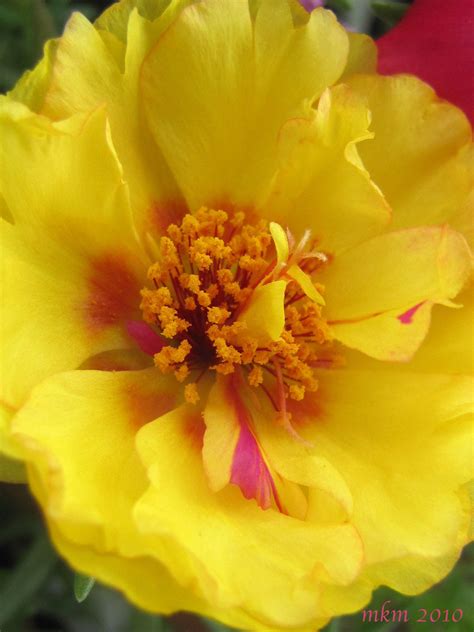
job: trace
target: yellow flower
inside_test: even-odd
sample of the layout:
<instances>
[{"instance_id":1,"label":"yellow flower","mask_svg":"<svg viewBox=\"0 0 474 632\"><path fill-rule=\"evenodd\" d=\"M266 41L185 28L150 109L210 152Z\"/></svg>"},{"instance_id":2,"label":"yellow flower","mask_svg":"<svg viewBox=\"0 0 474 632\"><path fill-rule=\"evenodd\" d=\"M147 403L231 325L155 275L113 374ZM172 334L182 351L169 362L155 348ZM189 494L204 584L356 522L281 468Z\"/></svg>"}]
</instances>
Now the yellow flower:
<instances>
[{"instance_id":1,"label":"yellow flower","mask_svg":"<svg viewBox=\"0 0 474 632\"><path fill-rule=\"evenodd\" d=\"M61 38L48 44L43 61L0 103L3 288L2 343L2 451L26 462L29 484L43 510L53 542L72 566L122 590L134 603L152 612L195 611L249 630L315 630L333 616L361 608L380 583L412 595L424 590L448 573L469 538L470 420L472 409L472 298L466 290L470 274L471 166L470 128L463 114L413 76L377 76L374 44L365 36L346 33L329 11L318 9L308 16L293 0L121 0L93 25L75 13Z\"/></svg>"}]
</instances>

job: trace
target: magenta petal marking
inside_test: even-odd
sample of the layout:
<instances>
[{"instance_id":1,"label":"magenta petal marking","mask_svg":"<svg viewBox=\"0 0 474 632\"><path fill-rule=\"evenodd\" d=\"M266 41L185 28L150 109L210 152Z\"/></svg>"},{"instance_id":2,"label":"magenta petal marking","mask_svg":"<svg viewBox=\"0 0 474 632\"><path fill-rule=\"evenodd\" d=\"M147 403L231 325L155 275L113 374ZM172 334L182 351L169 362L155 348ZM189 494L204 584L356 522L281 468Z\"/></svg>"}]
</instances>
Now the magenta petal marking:
<instances>
[{"instance_id":1,"label":"magenta petal marking","mask_svg":"<svg viewBox=\"0 0 474 632\"><path fill-rule=\"evenodd\" d=\"M263 459L256 441L246 424L242 424L239 437L235 451L233 461L230 481L240 487L244 496L248 499L255 498L260 506L264 509L268 509L271 505L273 489L273 480L266 464Z\"/></svg>"},{"instance_id":2,"label":"magenta petal marking","mask_svg":"<svg viewBox=\"0 0 474 632\"><path fill-rule=\"evenodd\" d=\"M159 352L166 344L164 340L146 323L142 321L126 321L126 330L129 335L137 344L143 352L151 356Z\"/></svg>"},{"instance_id":3,"label":"magenta petal marking","mask_svg":"<svg viewBox=\"0 0 474 632\"><path fill-rule=\"evenodd\" d=\"M235 381L231 380L228 385L228 395L236 414L240 429L239 436L233 457L230 482L240 487L245 499L255 499L260 507L267 509L271 507L273 499L279 511L284 512L279 499L274 481L269 469L265 462L259 444L250 429L250 415L237 393Z\"/></svg>"},{"instance_id":4,"label":"magenta petal marking","mask_svg":"<svg viewBox=\"0 0 474 632\"><path fill-rule=\"evenodd\" d=\"M423 305L425 301L423 301L408 310L397 317L399 321L403 324L411 324L415 315L419 308Z\"/></svg>"}]
</instances>

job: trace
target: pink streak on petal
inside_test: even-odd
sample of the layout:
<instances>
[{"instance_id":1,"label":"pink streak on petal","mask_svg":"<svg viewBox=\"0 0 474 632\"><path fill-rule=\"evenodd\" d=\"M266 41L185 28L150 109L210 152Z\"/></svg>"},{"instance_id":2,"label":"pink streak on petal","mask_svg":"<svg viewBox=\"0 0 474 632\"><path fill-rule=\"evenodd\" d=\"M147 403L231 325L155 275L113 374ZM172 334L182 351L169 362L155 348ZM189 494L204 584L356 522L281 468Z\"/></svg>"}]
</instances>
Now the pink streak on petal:
<instances>
[{"instance_id":1,"label":"pink streak on petal","mask_svg":"<svg viewBox=\"0 0 474 632\"><path fill-rule=\"evenodd\" d=\"M160 351L165 345L165 341L146 323L142 321L127 321L126 326L127 332L131 338L135 341L141 350L148 355L152 356Z\"/></svg>"},{"instance_id":2,"label":"pink streak on petal","mask_svg":"<svg viewBox=\"0 0 474 632\"><path fill-rule=\"evenodd\" d=\"M258 446L255 439L246 424L241 425L240 433L234 456L230 481L240 487L243 494L247 499L255 498L260 506L264 509L268 509L271 505L273 488L271 475L262 457Z\"/></svg>"},{"instance_id":3,"label":"pink streak on petal","mask_svg":"<svg viewBox=\"0 0 474 632\"><path fill-rule=\"evenodd\" d=\"M399 321L403 324L411 324L414 316L418 310L424 303L424 301L416 305L397 317Z\"/></svg>"},{"instance_id":4,"label":"pink streak on petal","mask_svg":"<svg viewBox=\"0 0 474 632\"><path fill-rule=\"evenodd\" d=\"M283 512L272 476L264 460L259 446L249 427L250 421L250 415L239 397L237 390L238 386L232 379L228 386L228 396L236 413L240 429L239 436L235 450L232 464L230 482L240 487L245 498L250 499L254 498L262 509L267 509L271 507L273 498L278 509Z\"/></svg>"}]
</instances>

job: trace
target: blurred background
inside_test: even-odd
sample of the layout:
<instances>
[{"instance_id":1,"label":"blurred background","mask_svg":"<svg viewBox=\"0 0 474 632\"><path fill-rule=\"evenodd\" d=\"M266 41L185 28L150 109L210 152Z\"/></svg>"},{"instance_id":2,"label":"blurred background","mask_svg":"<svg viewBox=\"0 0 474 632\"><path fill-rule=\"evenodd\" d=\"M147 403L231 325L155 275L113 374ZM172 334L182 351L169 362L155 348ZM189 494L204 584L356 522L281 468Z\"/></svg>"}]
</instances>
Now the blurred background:
<instances>
[{"instance_id":1,"label":"blurred background","mask_svg":"<svg viewBox=\"0 0 474 632\"><path fill-rule=\"evenodd\" d=\"M51 548L39 513L25 486L0 484L0 632L225 632L228 628L212 621L185 614L164 618L143 613L130 606L117 592L74 574ZM474 546L470 545L449 577L426 593L414 598L405 597L383 587L377 590L368 609L378 612L385 601L390 600L390 609L407 611L408 622L364 622L361 613L334 620L324 632L355 632L366 630L373 632L411 632L425 627L431 632L474 631L474 610L472 603L474 580ZM93 21L112 2L105 0L0 0L0 92L8 92L26 69L32 68L41 56L46 39L60 35L68 18L73 11L80 11ZM335 11L348 28L378 37L397 24L411 3L394 0L384 1L362 0L329 0L324 4ZM439 609L444 620L446 609L451 614L460 609L463 613L461 622L435 622ZM426 624L413 622L420 616L420 607L428 612ZM309 5L318 4L317 0L301 0ZM434 622L429 621L429 613L433 613Z\"/></svg>"}]
</instances>

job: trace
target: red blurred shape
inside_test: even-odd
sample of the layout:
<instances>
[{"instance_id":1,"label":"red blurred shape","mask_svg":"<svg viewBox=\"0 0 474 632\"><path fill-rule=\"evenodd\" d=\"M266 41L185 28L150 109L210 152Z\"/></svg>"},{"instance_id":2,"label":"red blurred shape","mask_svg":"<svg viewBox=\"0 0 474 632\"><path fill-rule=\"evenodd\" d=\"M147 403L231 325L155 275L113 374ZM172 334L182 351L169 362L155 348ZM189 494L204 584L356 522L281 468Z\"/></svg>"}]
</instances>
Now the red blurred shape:
<instances>
[{"instance_id":1,"label":"red blurred shape","mask_svg":"<svg viewBox=\"0 0 474 632\"><path fill-rule=\"evenodd\" d=\"M378 40L379 54L379 70L382 74L405 73L415 74L430 84L435 89L439 96L450 101L462 109L473 123L474 119L474 85L473 81L474 59L474 0L415 0L414 4L397 27Z\"/></svg>"}]
</instances>

